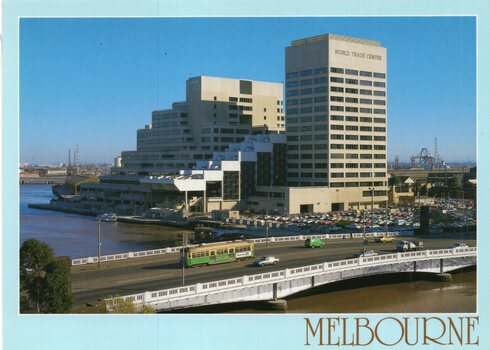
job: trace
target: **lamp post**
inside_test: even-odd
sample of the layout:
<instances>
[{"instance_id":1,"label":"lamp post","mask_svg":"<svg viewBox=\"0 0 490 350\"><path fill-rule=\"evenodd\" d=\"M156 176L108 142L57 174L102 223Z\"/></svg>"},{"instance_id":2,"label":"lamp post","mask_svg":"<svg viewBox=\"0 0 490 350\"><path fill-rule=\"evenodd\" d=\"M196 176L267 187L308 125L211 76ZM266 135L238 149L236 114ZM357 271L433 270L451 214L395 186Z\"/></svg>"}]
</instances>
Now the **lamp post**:
<instances>
[{"instance_id":1,"label":"lamp post","mask_svg":"<svg viewBox=\"0 0 490 350\"><path fill-rule=\"evenodd\" d=\"M98 269L100 268L100 264L101 248L101 221L102 220L98 219L98 258L97 263Z\"/></svg>"},{"instance_id":2,"label":"lamp post","mask_svg":"<svg viewBox=\"0 0 490 350\"><path fill-rule=\"evenodd\" d=\"M186 242L187 238L186 233L183 233L182 238L182 276L182 284L184 287L185 283L185 250Z\"/></svg>"},{"instance_id":3,"label":"lamp post","mask_svg":"<svg viewBox=\"0 0 490 350\"><path fill-rule=\"evenodd\" d=\"M366 229L365 214L365 210L363 210L363 256L365 256L366 250Z\"/></svg>"}]
</instances>

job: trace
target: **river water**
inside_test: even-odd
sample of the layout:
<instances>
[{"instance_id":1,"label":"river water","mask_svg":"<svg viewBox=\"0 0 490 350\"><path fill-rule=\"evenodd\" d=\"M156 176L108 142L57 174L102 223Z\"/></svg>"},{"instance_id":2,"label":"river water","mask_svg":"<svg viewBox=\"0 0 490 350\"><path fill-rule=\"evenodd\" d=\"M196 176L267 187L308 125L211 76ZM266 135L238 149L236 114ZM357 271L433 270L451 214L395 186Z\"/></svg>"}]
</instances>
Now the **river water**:
<instances>
[{"instance_id":1,"label":"river water","mask_svg":"<svg viewBox=\"0 0 490 350\"><path fill-rule=\"evenodd\" d=\"M44 210L28 208L28 203L48 203L52 198L51 185L39 184L31 184L27 185L20 185L20 243L33 237L50 245L57 256L69 256L71 259L90 256L97 256L98 228L98 222L95 217ZM101 222L101 229L102 255L106 255L124 252L156 249L168 246L175 246L181 243L181 236L185 229L154 225L134 225L136 224Z\"/></svg>"},{"instance_id":2,"label":"river water","mask_svg":"<svg viewBox=\"0 0 490 350\"><path fill-rule=\"evenodd\" d=\"M233 313L255 313L260 312L291 313L429 313L476 312L476 271L454 274L452 283L422 281L396 282L390 284L374 285L364 282L359 282L321 288L312 293L288 298L288 311L263 311L255 304L235 304L194 311L192 312L218 313L222 312ZM28 208L27 203L48 203L52 197L51 185L20 185L20 242L30 238L36 238L49 244L58 256L65 255L74 258L97 255L97 238L98 222L94 217ZM183 229L152 225L137 225L122 223L101 223L102 255L133 251L137 251L178 245Z\"/></svg>"}]
</instances>

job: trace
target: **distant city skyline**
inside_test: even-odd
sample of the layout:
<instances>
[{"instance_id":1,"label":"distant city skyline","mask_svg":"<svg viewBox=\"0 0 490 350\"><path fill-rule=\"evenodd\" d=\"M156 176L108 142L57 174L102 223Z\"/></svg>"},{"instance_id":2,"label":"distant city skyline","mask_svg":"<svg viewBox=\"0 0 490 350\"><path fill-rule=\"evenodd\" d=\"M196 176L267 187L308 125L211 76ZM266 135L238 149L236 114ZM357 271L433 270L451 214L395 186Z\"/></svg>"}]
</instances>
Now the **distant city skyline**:
<instances>
[{"instance_id":1,"label":"distant city skyline","mask_svg":"<svg viewBox=\"0 0 490 350\"><path fill-rule=\"evenodd\" d=\"M22 18L20 25L20 163L68 163L68 150L79 144L81 164L110 162L123 151L136 149L136 130L150 123L152 110L171 108L172 102L185 100L185 82L189 77L203 75L276 82L284 82L284 49L295 39L328 33L344 35L379 41L388 51L388 162L392 163L397 154L401 163L410 163L410 155L417 155L423 147L434 153L434 141L437 136L438 152L446 162L476 162L476 22L474 17L355 17L261 18L214 18L48 19Z\"/></svg>"}]
</instances>

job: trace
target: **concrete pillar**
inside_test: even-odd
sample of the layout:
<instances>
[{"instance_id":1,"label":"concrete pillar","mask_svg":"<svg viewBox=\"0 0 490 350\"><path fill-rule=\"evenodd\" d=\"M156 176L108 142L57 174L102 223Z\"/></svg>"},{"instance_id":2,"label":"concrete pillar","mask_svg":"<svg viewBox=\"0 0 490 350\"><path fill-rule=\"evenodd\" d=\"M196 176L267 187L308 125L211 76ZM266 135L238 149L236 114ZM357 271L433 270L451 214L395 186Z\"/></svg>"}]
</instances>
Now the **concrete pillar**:
<instances>
[{"instance_id":1,"label":"concrete pillar","mask_svg":"<svg viewBox=\"0 0 490 350\"><path fill-rule=\"evenodd\" d=\"M414 261L413 266L413 271L416 272L417 270L417 261Z\"/></svg>"},{"instance_id":2,"label":"concrete pillar","mask_svg":"<svg viewBox=\"0 0 490 350\"><path fill-rule=\"evenodd\" d=\"M276 300L277 300L278 294L278 285L277 283L273 283L273 299Z\"/></svg>"},{"instance_id":3,"label":"concrete pillar","mask_svg":"<svg viewBox=\"0 0 490 350\"><path fill-rule=\"evenodd\" d=\"M443 270L444 264L443 262L445 261L442 259L439 260L440 274L443 274L444 272Z\"/></svg>"}]
</instances>

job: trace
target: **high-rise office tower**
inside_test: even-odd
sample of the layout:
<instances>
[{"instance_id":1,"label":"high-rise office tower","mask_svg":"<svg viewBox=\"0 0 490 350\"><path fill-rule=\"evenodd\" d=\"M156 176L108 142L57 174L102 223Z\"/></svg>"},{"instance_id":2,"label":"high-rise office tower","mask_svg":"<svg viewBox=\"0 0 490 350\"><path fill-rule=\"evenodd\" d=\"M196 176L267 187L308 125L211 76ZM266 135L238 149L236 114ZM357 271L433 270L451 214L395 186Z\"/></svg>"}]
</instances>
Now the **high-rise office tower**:
<instances>
[{"instance_id":1,"label":"high-rise office tower","mask_svg":"<svg viewBox=\"0 0 490 350\"><path fill-rule=\"evenodd\" d=\"M324 186L339 190L346 197L341 202L360 207L362 202L385 202L387 181L387 75L386 48L382 47L379 42L330 34L317 36L293 41L286 51L286 128L288 149L287 180L289 186L298 187Z\"/></svg>"}]
</instances>

